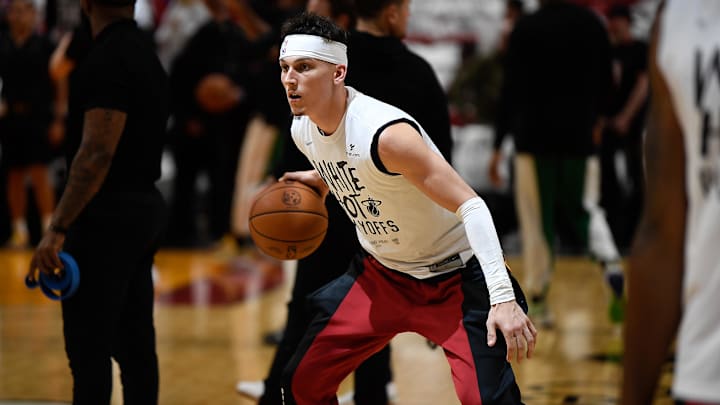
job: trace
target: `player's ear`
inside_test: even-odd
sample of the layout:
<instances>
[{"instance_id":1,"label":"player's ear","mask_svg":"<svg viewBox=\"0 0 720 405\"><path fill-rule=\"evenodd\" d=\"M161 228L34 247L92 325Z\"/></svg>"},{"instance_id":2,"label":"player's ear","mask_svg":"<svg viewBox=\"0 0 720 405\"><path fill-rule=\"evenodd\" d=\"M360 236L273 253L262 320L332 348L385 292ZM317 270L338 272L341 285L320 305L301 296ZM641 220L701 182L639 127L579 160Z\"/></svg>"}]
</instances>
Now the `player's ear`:
<instances>
[{"instance_id":1,"label":"player's ear","mask_svg":"<svg viewBox=\"0 0 720 405\"><path fill-rule=\"evenodd\" d=\"M339 64L337 64L334 73L334 82L338 84L343 83L345 79L347 71L347 65Z\"/></svg>"}]
</instances>

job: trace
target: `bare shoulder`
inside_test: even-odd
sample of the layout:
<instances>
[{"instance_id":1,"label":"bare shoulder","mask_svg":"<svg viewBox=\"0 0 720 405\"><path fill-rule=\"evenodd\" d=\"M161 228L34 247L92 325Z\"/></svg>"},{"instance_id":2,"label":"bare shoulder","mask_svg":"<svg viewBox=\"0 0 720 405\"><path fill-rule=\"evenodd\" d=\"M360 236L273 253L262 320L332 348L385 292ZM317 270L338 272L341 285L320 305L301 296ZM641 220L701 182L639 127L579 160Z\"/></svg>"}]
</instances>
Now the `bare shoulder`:
<instances>
[{"instance_id":1,"label":"bare shoulder","mask_svg":"<svg viewBox=\"0 0 720 405\"><path fill-rule=\"evenodd\" d=\"M380 133L378 141L378 146L380 150L390 151L398 149L401 151L416 144L421 145L419 144L426 145L422 138L422 134L413 126L409 122L401 121L388 126Z\"/></svg>"},{"instance_id":2,"label":"bare shoulder","mask_svg":"<svg viewBox=\"0 0 720 405\"><path fill-rule=\"evenodd\" d=\"M390 172L397 173L404 173L410 168L415 167L426 162L432 158L433 153L423 139L422 135L417 129L407 122L399 122L386 127L379 136L377 142L377 149L379 158Z\"/></svg>"}]
</instances>

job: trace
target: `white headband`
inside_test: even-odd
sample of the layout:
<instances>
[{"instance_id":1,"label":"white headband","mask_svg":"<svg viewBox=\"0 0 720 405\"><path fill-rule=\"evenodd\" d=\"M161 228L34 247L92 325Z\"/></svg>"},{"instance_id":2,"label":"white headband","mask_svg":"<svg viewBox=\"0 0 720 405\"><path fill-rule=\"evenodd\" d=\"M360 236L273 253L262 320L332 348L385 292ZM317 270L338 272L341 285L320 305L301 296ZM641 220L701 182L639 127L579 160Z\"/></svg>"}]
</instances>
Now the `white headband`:
<instances>
[{"instance_id":1,"label":"white headband","mask_svg":"<svg viewBox=\"0 0 720 405\"><path fill-rule=\"evenodd\" d=\"M334 64L338 64L347 65L347 46L339 42L330 40L316 35L296 34L286 36L281 47L279 58L281 60L286 57L295 56L302 56L322 60Z\"/></svg>"}]
</instances>

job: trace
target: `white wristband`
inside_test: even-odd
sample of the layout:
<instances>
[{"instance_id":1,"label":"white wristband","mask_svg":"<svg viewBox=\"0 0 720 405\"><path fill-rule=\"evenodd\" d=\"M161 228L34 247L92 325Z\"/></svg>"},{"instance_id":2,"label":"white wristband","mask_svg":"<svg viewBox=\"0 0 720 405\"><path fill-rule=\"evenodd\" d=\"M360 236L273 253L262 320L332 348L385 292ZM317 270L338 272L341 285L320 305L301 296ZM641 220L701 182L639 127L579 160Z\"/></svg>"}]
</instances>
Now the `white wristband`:
<instances>
[{"instance_id":1,"label":"white wristband","mask_svg":"<svg viewBox=\"0 0 720 405\"><path fill-rule=\"evenodd\" d=\"M506 267L496 230L490 213L484 201L479 197L474 197L464 202L455 213L463 222L470 245L482 268L489 294L491 305L511 301L515 299L513 288Z\"/></svg>"}]
</instances>

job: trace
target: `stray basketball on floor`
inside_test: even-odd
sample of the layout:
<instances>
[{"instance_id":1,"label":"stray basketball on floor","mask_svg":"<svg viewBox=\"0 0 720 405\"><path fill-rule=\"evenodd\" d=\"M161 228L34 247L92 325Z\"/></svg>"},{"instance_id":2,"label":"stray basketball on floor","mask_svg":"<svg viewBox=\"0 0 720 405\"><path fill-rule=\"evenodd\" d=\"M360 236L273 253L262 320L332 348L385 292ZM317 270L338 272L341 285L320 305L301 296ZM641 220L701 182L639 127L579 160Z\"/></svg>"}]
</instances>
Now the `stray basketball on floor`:
<instances>
[{"instance_id":1,"label":"stray basketball on floor","mask_svg":"<svg viewBox=\"0 0 720 405\"><path fill-rule=\"evenodd\" d=\"M249 216L249 228L251 237L259 249L267 255L283 260L292 260L304 258L309 255L319 247L323 240L327 231L328 221L328 215L324 201L316 191L303 183L291 181L274 183L259 193L251 206Z\"/></svg>"}]
</instances>

